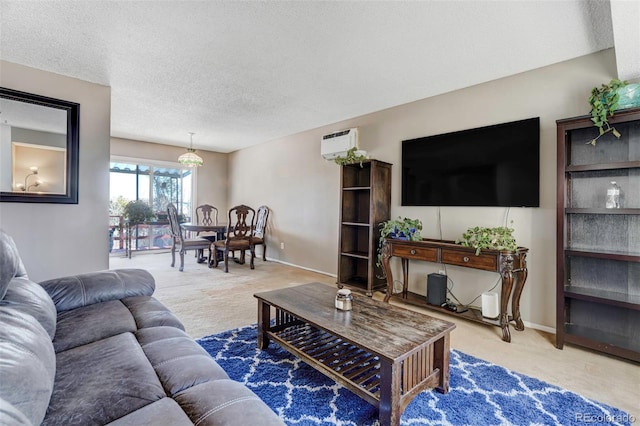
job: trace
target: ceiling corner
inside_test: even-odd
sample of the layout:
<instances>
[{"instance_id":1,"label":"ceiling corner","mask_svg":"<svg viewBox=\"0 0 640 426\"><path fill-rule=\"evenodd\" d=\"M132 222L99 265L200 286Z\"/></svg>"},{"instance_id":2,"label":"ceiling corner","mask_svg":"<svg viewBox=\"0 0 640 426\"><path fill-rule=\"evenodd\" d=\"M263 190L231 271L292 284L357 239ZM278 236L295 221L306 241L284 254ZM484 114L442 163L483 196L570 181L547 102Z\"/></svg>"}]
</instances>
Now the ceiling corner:
<instances>
[{"instance_id":1,"label":"ceiling corner","mask_svg":"<svg viewBox=\"0 0 640 426\"><path fill-rule=\"evenodd\" d=\"M640 1L616 0L610 0L611 12L618 77L621 80L634 81L640 81Z\"/></svg>"}]
</instances>

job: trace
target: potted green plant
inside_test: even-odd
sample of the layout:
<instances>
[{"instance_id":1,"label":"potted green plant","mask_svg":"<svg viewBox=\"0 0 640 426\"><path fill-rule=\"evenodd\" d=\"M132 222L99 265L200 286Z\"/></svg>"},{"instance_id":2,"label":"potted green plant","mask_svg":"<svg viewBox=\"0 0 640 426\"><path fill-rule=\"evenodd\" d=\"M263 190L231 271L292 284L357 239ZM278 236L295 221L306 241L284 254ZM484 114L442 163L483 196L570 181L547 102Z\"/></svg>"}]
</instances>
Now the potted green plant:
<instances>
[{"instance_id":1,"label":"potted green plant","mask_svg":"<svg viewBox=\"0 0 640 426\"><path fill-rule=\"evenodd\" d=\"M399 216L397 219L391 219L381 223L380 228L381 238L391 238L409 240L421 240L422 238L420 232L423 226L421 221L418 219L403 218Z\"/></svg>"},{"instance_id":2,"label":"potted green plant","mask_svg":"<svg viewBox=\"0 0 640 426\"><path fill-rule=\"evenodd\" d=\"M363 161L367 160L368 158L365 151L361 151L356 148L358 147L352 147L347 151L345 156L337 156L334 160L335 163L339 165L344 165L357 163L359 162L361 167L363 167Z\"/></svg>"},{"instance_id":3,"label":"potted green plant","mask_svg":"<svg viewBox=\"0 0 640 426\"><path fill-rule=\"evenodd\" d=\"M382 247L386 238L416 241L423 240L420 232L423 228L422 222L418 219L402 218L399 215L397 219L391 219L381 223L380 226L380 237L378 247L378 253L376 265L381 266Z\"/></svg>"},{"instance_id":4,"label":"potted green plant","mask_svg":"<svg viewBox=\"0 0 640 426\"><path fill-rule=\"evenodd\" d=\"M620 96L619 90L628 85L628 81L621 81L616 79L612 79L609 84L602 84L601 87L594 87L589 98L589 103L591 106L591 119L595 127L599 128L599 133L597 137L587 142L595 147L597 139L610 131L616 138L620 138L620 134L615 128L609 124L608 119L614 115L614 111L618 109Z\"/></svg>"},{"instance_id":5,"label":"potted green plant","mask_svg":"<svg viewBox=\"0 0 640 426\"><path fill-rule=\"evenodd\" d=\"M123 214L124 218L128 221L131 226L137 225L153 219L155 216L152 209L149 204L142 200L136 200L128 202L124 208Z\"/></svg>"},{"instance_id":6,"label":"potted green plant","mask_svg":"<svg viewBox=\"0 0 640 426\"><path fill-rule=\"evenodd\" d=\"M479 255L482 249L506 250L513 251L517 250L517 244L515 239L512 234L515 229L507 227L496 227L492 228L482 227L474 227L468 229L462 236L462 240L456 240L456 243L466 247L472 247L476 249L475 255Z\"/></svg>"}]
</instances>

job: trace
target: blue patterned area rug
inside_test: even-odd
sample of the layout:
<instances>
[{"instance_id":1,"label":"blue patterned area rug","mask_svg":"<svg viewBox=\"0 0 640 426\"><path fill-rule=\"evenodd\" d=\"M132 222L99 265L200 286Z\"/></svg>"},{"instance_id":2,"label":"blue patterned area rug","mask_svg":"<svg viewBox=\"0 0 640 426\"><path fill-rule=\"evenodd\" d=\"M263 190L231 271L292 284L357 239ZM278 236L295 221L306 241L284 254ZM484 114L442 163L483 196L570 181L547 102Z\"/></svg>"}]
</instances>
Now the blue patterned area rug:
<instances>
[{"instance_id":1,"label":"blue patterned area rug","mask_svg":"<svg viewBox=\"0 0 640 426\"><path fill-rule=\"evenodd\" d=\"M589 424L630 425L632 418L626 413L613 407L590 400L571 392L468 355L452 349L450 361L450 392L444 395L434 391L424 391L409 404L402 415L401 425L580 425ZM257 329L254 325L201 338L198 342L227 372L232 379L244 383L269 405L288 425L377 425L377 409L273 343L264 352L257 348L256 337Z\"/></svg>"}]
</instances>

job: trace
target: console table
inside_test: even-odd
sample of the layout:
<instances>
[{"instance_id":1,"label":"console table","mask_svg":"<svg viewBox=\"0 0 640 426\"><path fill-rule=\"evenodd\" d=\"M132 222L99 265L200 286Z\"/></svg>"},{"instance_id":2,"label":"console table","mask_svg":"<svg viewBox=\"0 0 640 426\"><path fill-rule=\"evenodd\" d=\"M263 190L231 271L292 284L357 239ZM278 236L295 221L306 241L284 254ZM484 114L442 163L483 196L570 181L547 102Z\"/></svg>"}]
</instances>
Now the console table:
<instances>
[{"instance_id":1,"label":"console table","mask_svg":"<svg viewBox=\"0 0 640 426\"><path fill-rule=\"evenodd\" d=\"M467 311L455 315L474 321L502 327L502 339L507 342L511 341L509 326L510 320L515 322L514 328L519 331L524 330L524 325L522 321L519 306L520 299L527 276L526 255L529 248L519 247L514 251L482 249L479 255L475 254L475 248L464 247L452 241L445 240L425 239L418 241L410 241L394 239L386 239L383 244L381 253L383 266L387 279L387 289L384 301L388 302L392 296L401 298L406 302L433 310L451 314L453 313L441 307L427 304L425 295L420 295L408 291L408 270L409 260L417 260L459 266L500 273L501 279L500 316L497 321L483 318L480 309L471 308ZM403 280L403 289L401 293L393 294L393 287L394 280L390 266L390 259L395 256L400 258L402 262ZM508 316L508 307L510 300L512 316Z\"/></svg>"}]
</instances>

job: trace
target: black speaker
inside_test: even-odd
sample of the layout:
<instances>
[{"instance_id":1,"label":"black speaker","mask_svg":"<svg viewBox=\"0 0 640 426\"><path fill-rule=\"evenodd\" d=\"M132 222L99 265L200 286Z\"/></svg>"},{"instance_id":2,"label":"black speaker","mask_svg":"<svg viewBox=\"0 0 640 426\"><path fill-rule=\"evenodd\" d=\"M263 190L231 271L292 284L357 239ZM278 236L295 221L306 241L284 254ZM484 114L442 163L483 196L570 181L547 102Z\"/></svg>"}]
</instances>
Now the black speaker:
<instances>
[{"instance_id":1,"label":"black speaker","mask_svg":"<svg viewBox=\"0 0 640 426\"><path fill-rule=\"evenodd\" d=\"M432 273L427 275L427 292L426 296L428 304L440 306L446 302L447 288L447 277L448 276L436 273Z\"/></svg>"}]
</instances>

